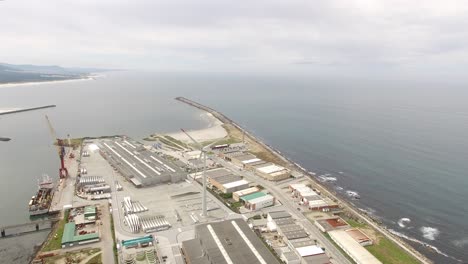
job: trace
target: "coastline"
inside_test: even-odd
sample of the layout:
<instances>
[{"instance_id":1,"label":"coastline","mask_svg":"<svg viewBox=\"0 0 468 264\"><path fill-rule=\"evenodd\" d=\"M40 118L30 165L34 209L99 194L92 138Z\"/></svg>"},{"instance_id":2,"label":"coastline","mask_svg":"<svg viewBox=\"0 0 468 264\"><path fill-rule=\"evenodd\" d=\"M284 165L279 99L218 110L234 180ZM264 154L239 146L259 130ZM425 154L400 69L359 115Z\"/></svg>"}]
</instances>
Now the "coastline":
<instances>
[{"instance_id":1,"label":"coastline","mask_svg":"<svg viewBox=\"0 0 468 264\"><path fill-rule=\"evenodd\" d=\"M188 130L189 134L197 141L201 143L203 142L217 140L224 138L228 136L228 132L226 130L223 126L224 123L222 122L212 114L207 111L202 118L206 118L210 121L208 127L200 129L194 130ZM178 140L188 144L192 144L192 142L185 133L181 132L174 132L165 134Z\"/></svg>"},{"instance_id":2,"label":"coastline","mask_svg":"<svg viewBox=\"0 0 468 264\"><path fill-rule=\"evenodd\" d=\"M96 75L89 75L81 78L70 79L56 80L41 81L27 82L16 82L4 83L0 83L0 89L3 88L7 88L21 86L41 85L44 84L63 83L71 82L84 81L93 80L97 77L100 77Z\"/></svg>"},{"instance_id":3,"label":"coastline","mask_svg":"<svg viewBox=\"0 0 468 264\"><path fill-rule=\"evenodd\" d=\"M390 240L410 255L422 263L427 264L434 262L430 260L420 252L410 245L400 237L390 230L378 223L367 214L363 214L359 208L344 198L338 196L315 177L315 173L307 170L299 164L284 156L280 151L256 138L254 135L244 129L232 120L216 110L183 97L177 97L176 100L194 107L211 114L215 118L225 125L230 125L245 134L246 137L255 142L287 164L287 167L297 170L303 173L317 185L319 190L338 201L338 203L342 205L344 210L363 221L378 232Z\"/></svg>"}]
</instances>

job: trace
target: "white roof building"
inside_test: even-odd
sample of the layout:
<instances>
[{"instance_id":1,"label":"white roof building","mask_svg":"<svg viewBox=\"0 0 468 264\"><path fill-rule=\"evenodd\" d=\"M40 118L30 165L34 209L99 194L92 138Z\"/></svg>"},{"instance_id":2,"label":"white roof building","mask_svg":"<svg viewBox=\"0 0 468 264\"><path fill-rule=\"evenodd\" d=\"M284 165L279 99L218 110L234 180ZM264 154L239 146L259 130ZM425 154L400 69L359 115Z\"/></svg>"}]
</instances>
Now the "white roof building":
<instances>
[{"instance_id":1,"label":"white roof building","mask_svg":"<svg viewBox=\"0 0 468 264\"><path fill-rule=\"evenodd\" d=\"M267 166L259 168L257 170L263 173L270 174L277 172L279 172L285 170L285 168L281 166L273 164Z\"/></svg>"},{"instance_id":2,"label":"white roof building","mask_svg":"<svg viewBox=\"0 0 468 264\"><path fill-rule=\"evenodd\" d=\"M242 161L243 164L248 164L260 161L262 160L258 158L254 158L252 159Z\"/></svg>"},{"instance_id":3,"label":"white roof building","mask_svg":"<svg viewBox=\"0 0 468 264\"><path fill-rule=\"evenodd\" d=\"M223 184L223 186L225 189L229 189L244 185L249 183L248 181L244 180L240 180L238 181L231 182L229 183Z\"/></svg>"},{"instance_id":4,"label":"white roof building","mask_svg":"<svg viewBox=\"0 0 468 264\"><path fill-rule=\"evenodd\" d=\"M311 246L302 247L298 248L296 248L296 250L301 257L312 256L312 255L323 254L324 252L321 248L315 245L311 245Z\"/></svg>"},{"instance_id":5,"label":"white roof building","mask_svg":"<svg viewBox=\"0 0 468 264\"><path fill-rule=\"evenodd\" d=\"M344 230L334 230L328 232L333 241L339 246L358 264L381 264L381 262L362 246L356 241Z\"/></svg>"}]
</instances>

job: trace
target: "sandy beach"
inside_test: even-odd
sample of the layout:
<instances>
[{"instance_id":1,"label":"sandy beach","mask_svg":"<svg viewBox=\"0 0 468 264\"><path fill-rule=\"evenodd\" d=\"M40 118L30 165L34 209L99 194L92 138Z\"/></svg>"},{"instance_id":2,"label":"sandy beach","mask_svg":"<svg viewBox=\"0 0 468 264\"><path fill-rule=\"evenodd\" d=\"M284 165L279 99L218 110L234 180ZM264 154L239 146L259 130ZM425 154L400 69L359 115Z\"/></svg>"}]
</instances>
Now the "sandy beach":
<instances>
[{"instance_id":1,"label":"sandy beach","mask_svg":"<svg viewBox=\"0 0 468 264\"><path fill-rule=\"evenodd\" d=\"M6 83L0 84L0 88L5 88L21 86L25 86L40 85L44 84L63 83L71 82L84 81L93 80L98 76L91 75L93 76L89 76L82 78L77 79L57 80L48 81L28 82L24 82L10 83Z\"/></svg>"},{"instance_id":2,"label":"sandy beach","mask_svg":"<svg viewBox=\"0 0 468 264\"><path fill-rule=\"evenodd\" d=\"M186 130L196 141L201 142L211 141L224 138L228 135L227 131L222 127L223 123L215 117L210 113L204 112L201 117L209 120L209 125L207 128L196 130ZM172 137L185 143L191 144L192 142L187 135L180 131L181 132L175 132L166 134Z\"/></svg>"}]
</instances>

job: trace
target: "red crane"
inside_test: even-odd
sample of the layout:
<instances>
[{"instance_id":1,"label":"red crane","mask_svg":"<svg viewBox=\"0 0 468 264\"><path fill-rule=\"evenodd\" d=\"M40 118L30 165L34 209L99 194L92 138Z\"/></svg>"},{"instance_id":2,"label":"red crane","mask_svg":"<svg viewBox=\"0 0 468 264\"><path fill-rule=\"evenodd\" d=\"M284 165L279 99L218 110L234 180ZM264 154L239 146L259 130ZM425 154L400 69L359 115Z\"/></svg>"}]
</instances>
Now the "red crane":
<instances>
[{"instance_id":1,"label":"red crane","mask_svg":"<svg viewBox=\"0 0 468 264\"><path fill-rule=\"evenodd\" d=\"M57 136L55 131L47 115L45 115L48 124L51 135L53 137L54 141L54 145L56 145L61 164L61 166L59 169L59 176L62 180L62 178L67 178L68 176L68 171L66 167L65 168L65 164L64 160L66 155L65 148L66 144L65 144L63 139L59 139Z\"/></svg>"}]
</instances>

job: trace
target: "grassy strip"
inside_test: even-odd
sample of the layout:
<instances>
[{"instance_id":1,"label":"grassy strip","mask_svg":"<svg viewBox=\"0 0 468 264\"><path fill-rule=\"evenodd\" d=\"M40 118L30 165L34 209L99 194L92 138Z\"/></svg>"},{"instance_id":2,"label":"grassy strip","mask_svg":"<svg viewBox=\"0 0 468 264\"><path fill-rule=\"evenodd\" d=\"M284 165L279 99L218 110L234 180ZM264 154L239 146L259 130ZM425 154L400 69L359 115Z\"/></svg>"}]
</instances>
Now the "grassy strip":
<instances>
[{"instance_id":1,"label":"grassy strip","mask_svg":"<svg viewBox=\"0 0 468 264\"><path fill-rule=\"evenodd\" d=\"M377 241L374 241L373 245L365 247L368 251L384 264L401 263L406 263L413 264L419 263L415 258L410 255L396 244L387 238L380 234L377 234ZM347 218L346 221L349 225L355 228L367 229L371 229L367 224L359 222L351 218Z\"/></svg>"},{"instance_id":2,"label":"grassy strip","mask_svg":"<svg viewBox=\"0 0 468 264\"><path fill-rule=\"evenodd\" d=\"M113 246L114 260L115 264L119 263L118 262L118 255L116 239L115 234L115 230L113 216L111 212L110 217L111 232L113 241Z\"/></svg>"},{"instance_id":3,"label":"grassy strip","mask_svg":"<svg viewBox=\"0 0 468 264\"><path fill-rule=\"evenodd\" d=\"M99 254L90 259L86 264L100 264L104 263L102 261L102 253L99 253Z\"/></svg>"},{"instance_id":4,"label":"grassy strip","mask_svg":"<svg viewBox=\"0 0 468 264\"><path fill-rule=\"evenodd\" d=\"M186 148L188 148L187 144L168 135L164 135L164 136L166 139L178 144L178 145L182 146Z\"/></svg>"},{"instance_id":5,"label":"grassy strip","mask_svg":"<svg viewBox=\"0 0 468 264\"><path fill-rule=\"evenodd\" d=\"M44 247L42 248L41 252L45 252L63 248L61 246L61 242L64 230L64 227L68 220L69 215L69 211L68 209L64 211L64 216L58 223L56 229L53 230L52 234L53 234L46 243Z\"/></svg>"},{"instance_id":6,"label":"grassy strip","mask_svg":"<svg viewBox=\"0 0 468 264\"><path fill-rule=\"evenodd\" d=\"M388 239L384 237L380 237L378 243L370 246L365 247L367 250L384 264L399 263L412 264L416 264L420 262L418 261L402 249L397 245Z\"/></svg>"}]
</instances>

